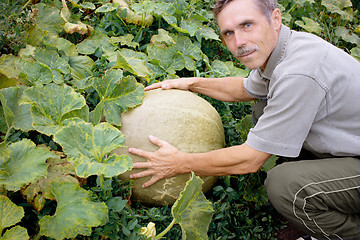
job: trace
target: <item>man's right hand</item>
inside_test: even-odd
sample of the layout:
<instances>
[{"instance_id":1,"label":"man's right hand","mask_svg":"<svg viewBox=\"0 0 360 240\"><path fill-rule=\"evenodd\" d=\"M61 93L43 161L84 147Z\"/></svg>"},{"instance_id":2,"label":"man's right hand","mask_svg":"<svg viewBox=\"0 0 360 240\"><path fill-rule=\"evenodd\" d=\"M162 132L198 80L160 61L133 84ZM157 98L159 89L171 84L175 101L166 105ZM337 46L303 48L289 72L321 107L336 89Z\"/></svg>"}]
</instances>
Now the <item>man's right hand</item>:
<instances>
[{"instance_id":1,"label":"man's right hand","mask_svg":"<svg viewBox=\"0 0 360 240\"><path fill-rule=\"evenodd\" d=\"M159 88L166 89L173 89L190 90L191 83L192 84L195 80L195 78L180 78L178 79L173 79L165 80L161 82L155 83L146 87L145 86L145 91L147 91Z\"/></svg>"}]
</instances>

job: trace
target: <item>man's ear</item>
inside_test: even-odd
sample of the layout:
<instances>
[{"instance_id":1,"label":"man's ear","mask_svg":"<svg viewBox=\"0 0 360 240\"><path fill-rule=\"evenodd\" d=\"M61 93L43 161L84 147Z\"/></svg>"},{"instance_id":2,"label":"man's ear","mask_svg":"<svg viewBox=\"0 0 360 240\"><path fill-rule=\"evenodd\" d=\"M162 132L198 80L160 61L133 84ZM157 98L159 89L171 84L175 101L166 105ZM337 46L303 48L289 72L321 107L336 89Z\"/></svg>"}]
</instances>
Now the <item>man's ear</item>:
<instances>
[{"instance_id":1,"label":"man's ear","mask_svg":"<svg viewBox=\"0 0 360 240\"><path fill-rule=\"evenodd\" d=\"M277 8L273 10L272 17L271 16L272 20L272 21L275 27L276 31L280 31L280 29L282 24L282 20L281 13L280 9Z\"/></svg>"}]
</instances>

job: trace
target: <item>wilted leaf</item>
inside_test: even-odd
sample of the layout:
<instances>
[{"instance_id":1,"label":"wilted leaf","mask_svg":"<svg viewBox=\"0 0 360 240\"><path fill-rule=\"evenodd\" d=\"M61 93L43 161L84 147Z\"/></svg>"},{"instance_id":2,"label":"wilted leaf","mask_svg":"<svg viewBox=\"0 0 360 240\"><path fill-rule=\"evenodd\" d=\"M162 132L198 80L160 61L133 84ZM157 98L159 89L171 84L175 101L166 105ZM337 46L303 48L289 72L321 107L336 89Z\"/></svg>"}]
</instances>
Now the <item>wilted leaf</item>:
<instances>
[{"instance_id":1,"label":"wilted leaf","mask_svg":"<svg viewBox=\"0 0 360 240\"><path fill-rule=\"evenodd\" d=\"M24 211L22 207L18 206L11 201L7 196L1 195L0 196L0 239L11 239L18 240L16 239L22 240L29 239L29 237L25 228L18 226L16 226L6 231L2 237L1 234L5 228L11 227L12 226L18 223L24 216Z\"/></svg>"},{"instance_id":2,"label":"wilted leaf","mask_svg":"<svg viewBox=\"0 0 360 240\"><path fill-rule=\"evenodd\" d=\"M322 31L322 29L319 23L307 17L302 17L302 19L303 21L298 20L294 23L303 28L308 32L317 33L315 34L320 34Z\"/></svg>"},{"instance_id":3,"label":"wilted leaf","mask_svg":"<svg viewBox=\"0 0 360 240\"><path fill-rule=\"evenodd\" d=\"M55 196L51 190L51 184L55 182L58 183L67 182L71 182L75 183L79 185L79 182L76 177L75 170L74 166L70 163L63 159L58 158L56 159L49 159L48 161L47 176L41 178L37 181L27 186L22 193L26 198L29 203L33 203L34 206L37 211L41 210L43 206L43 202L45 202L45 199L55 200Z\"/></svg>"},{"instance_id":4,"label":"wilted leaf","mask_svg":"<svg viewBox=\"0 0 360 240\"><path fill-rule=\"evenodd\" d=\"M125 139L119 130L107 123L100 123L94 127L91 123L80 122L75 124L71 124L63 128L54 135L54 140L62 146L63 150L68 157L68 160L74 164L77 175L83 178L93 175L103 175L106 177L112 177L123 173L132 167L131 159L125 155L119 156L115 154L108 156L114 149L123 147Z\"/></svg>"},{"instance_id":5,"label":"wilted leaf","mask_svg":"<svg viewBox=\"0 0 360 240\"><path fill-rule=\"evenodd\" d=\"M57 85L52 83L45 86L31 87L24 92L24 95L20 101L20 104L31 104L31 114L33 118L33 125L36 130L47 135L53 135L64 125L66 120L75 117L80 118L86 121L88 117L84 116L83 112L88 110L84 97L80 94L74 91L74 89L66 85ZM78 111L84 108L86 109L82 111Z\"/></svg>"},{"instance_id":6,"label":"wilted leaf","mask_svg":"<svg viewBox=\"0 0 360 240\"><path fill-rule=\"evenodd\" d=\"M18 87L10 87L0 90L0 100L3 107L5 117L8 128L13 128L20 129L26 131L33 130L32 122L33 122L30 112L31 105L25 104L19 106L19 101L22 96L25 89L28 89L22 85Z\"/></svg>"},{"instance_id":7,"label":"wilted leaf","mask_svg":"<svg viewBox=\"0 0 360 240\"><path fill-rule=\"evenodd\" d=\"M45 215L39 222L40 228L40 234L59 240L67 238L74 238L78 235L90 236L92 227L103 225L108 221L108 210L104 202L92 202L91 200L90 193L85 190L74 183L52 183L52 190L55 196L57 203L56 213L52 216Z\"/></svg>"},{"instance_id":8,"label":"wilted leaf","mask_svg":"<svg viewBox=\"0 0 360 240\"><path fill-rule=\"evenodd\" d=\"M177 223L179 223L182 229L182 240L190 239L194 239L199 240L204 239L208 239L207 234L208 229L213 213L213 209L210 202L207 200L202 192L202 185L203 181L192 173L191 179L187 182L184 190L180 193L179 197L171 209L172 215Z\"/></svg>"},{"instance_id":9,"label":"wilted leaf","mask_svg":"<svg viewBox=\"0 0 360 240\"><path fill-rule=\"evenodd\" d=\"M4 184L6 189L12 191L16 191L25 185L35 181L41 177L46 176L46 171L47 167L46 160L49 158L54 158L58 157L55 154L44 148L38 147L30 140L25 139L23 140L12 144L7 147L5 154L0 155L0 185Z\"/></svg>"},{"instance_id":10,"label":"wilted leaf","mask_svg":"<svg viewBox=\"0 0 360 240\"><path fill-rule=\"evenodd\" d=\"M128 77L123 77L121 70L108 70L103 78L95 78L94 81L93 86L98 93L101 100L92 113L92 121L95 123L99 123L102 116L105 116L106 121L117 126L121 126L121 112L125 111L130 108L133 108L141 104L144 96L144 86L136 81L136 79L130 76Z\"/></svg>"}]
</instances>

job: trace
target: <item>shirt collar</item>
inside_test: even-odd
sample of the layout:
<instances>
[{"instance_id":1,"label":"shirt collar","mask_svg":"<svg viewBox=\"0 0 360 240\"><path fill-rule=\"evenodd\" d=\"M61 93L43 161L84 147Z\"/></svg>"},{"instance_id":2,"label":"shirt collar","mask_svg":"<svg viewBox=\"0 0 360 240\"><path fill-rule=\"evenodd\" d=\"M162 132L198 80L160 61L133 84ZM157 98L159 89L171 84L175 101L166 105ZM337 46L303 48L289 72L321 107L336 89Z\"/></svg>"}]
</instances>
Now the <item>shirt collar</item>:
<instances>
[{"instance_id":1,"label":"shirt collar","mask_svg":"<svg viewBox=\"0 0 360 240\"><path fill-rule=\"evenodd\" d=\"M262 77L270 80L272 74L276 67L282 60L284 56L287 42L291 32L290 28L282 24L277 44L275 48L271 54L268 62L264 71L260 68L257 69Z\"/></svg>"}]
</instances>

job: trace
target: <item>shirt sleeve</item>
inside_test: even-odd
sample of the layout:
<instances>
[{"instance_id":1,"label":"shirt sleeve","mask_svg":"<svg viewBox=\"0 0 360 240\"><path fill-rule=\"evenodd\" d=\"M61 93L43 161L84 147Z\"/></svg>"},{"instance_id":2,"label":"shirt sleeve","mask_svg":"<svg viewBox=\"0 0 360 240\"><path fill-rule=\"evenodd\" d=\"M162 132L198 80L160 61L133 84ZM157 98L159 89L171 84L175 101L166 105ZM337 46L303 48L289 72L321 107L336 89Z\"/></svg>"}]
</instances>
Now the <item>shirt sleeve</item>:
<instances>
[{"instance_id":1,"label":"shirt sleeve","mask_svg":"<svg viewBox=\"0 0 360 240\"><path fill-rule=\"evenodd\" d=\"M259 73L258 70L255 70L251 71L248 77L243 80L243 84L244 88L249 95L256 98L261 99L266 99L267 95L267 90L268 92L267 85L267 81L262 78Z\"/></svg>"},{"instance_id":2,"label":"shirt sleeve","mask_svg":"<svg viewBox=\"0 0 360 240\"><path fill-rule=\"evenodd\" d=\"M292 76L285 76L277 80L269 90L267 106L264 109L264 113L259 119L255 127L250 130L246 143L254 149L272 154L289 157L297 157L310 130L319 108L325 100L325 91L318 85L314 79L304 76L290 75Z\"/></svg>"}]
</instances>

